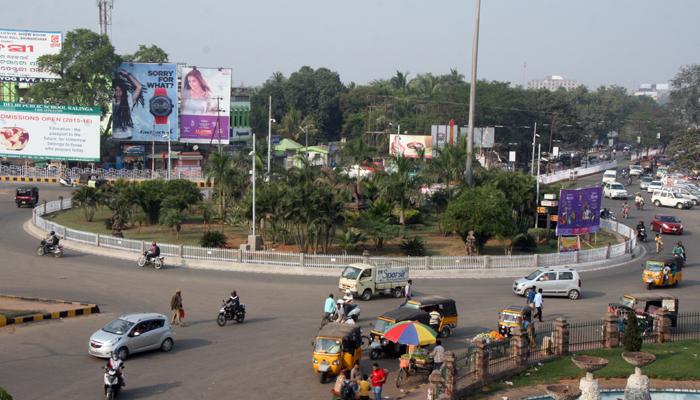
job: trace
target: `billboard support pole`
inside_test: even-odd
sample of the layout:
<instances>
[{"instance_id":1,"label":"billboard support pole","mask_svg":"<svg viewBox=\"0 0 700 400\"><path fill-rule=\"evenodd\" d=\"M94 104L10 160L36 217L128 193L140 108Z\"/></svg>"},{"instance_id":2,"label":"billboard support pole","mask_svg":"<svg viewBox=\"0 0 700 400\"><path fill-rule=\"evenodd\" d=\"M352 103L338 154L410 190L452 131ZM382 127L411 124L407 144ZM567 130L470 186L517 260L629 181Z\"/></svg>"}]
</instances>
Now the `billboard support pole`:
<instances>
[{"instance_id":1,"label":"billboard support pole","mask_svg":"<svg viewBox=\"0 0 700 400\"><path fill-rule=\"evenodd\" d=\"M269 96L268 120L268 139L267 143L268 147L267 162L267 173L266 180L268 183L271 175L271 148L272 144L271 139L271 125L273 121L271 114L272 98L273 97Z\"/></svg>"},{"instance_id":2,"label":"billboard support pole","mask_svg":"<svg viewBox=\"0 0 700 400\"><path fill-rule=\"evenodd\" d=\"M536 208L539 204L539 194L540 184L539 180L540 176L540 171L541 149L541 145L542 144L538 143L538 151L537 166L536 187ZM535 223L535 228L538 228L538 216L536 212Z\"/></svg>"},{"instance_id":3,"label":"billboard support pole","mask_svg":"<svg viewBox=\"0 0 700 400\"><path fill-rule=\"evenodd\" d=\"M171 133L170 122L168 118L168 131L167 135L168 153L167 174L167 180L171 180Z\"/></svg>"}]
</instances>

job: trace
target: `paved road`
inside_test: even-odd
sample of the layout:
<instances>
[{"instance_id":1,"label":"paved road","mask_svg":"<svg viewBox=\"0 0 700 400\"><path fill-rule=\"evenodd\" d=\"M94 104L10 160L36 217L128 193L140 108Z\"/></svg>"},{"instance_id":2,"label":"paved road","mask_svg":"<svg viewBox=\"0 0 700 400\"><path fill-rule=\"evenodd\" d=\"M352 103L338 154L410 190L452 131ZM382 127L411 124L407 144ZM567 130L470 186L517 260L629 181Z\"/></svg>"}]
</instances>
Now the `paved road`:
<instances>
[{"instance_id":1,"label":"paved road","mask_svg":"<svg viewBox=\"0 0 700 400\"><path fill-rule=\"evenodd\" d=\"M33 256L36 241L22 231L21 224L30 217L30 209L15 209L12 197L13 185L3 184L0 188L0 255L0 293L75 300L98 303L103 311L101 315L38 323L0 329L0 383L19 399L93 399L101 395L101 361L87 355L87 340L90 334L121 313L139 311L167 312L170 297L176 288L182 288L189 326L176 329L176 348L169 354L156 352L135 356L127 361L127 387L123 399L154 398L190 399L195 398L326 398L331 385L321 385L311 371L311 342L318 326L323 300L335 288L336 279L178 269L161 270L137 269L133 264L97 256L69 253L62 259ZM415 283L417 292L446 295L457 299L461 323L447 347L455 349L465 345L463 340L476 332L495 327L499 307L525 301L510 292L511 279L490 279L486 276L477 280L422 280ZM576 301L553 298L545 298L545 318L591 319L602 317L608 302L616 300L622 292L642 291L639 259L622 267L583 274L583 299ZM691 255L683 284L672 292L681 298L681 310L699 309L700 271L693 255L700 244L694 231L700 220L698 210L665 209L668 213L681 216L688 230L683 239ZM231 289L237 289L248 309L249 317L244 324L218 327L214 320L221 300ZM382 312L396 307L400 301L387 298L361 303L364 325ZM55 187L41 186L41 195L49 200L67 192ZM639 212L632 210L633 222L641 216L648 223L654 210ZM621 202L605 200L605 204L618 212ZM386 360L382 364L395 371L397 361ZM582 182L599 182L600 177L591 177ZM393 398L397 390L389 390Z\"/></svg>"}]
</instances>

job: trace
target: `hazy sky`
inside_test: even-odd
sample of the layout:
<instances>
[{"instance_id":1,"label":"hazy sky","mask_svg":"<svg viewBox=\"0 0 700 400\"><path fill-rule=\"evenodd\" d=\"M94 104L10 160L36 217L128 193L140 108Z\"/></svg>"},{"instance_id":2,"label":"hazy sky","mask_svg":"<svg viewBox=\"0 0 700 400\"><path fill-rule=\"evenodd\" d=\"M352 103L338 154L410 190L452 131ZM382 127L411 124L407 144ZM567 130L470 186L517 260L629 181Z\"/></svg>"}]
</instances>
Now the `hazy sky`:
<instances>
[{"instance_id":1,"label":"hazy sky","mask_svg":"<svg viewBox=\"0 0 700 400\"><path fill-rule=\"evenodd\" d=\"M473 0L259 0L255 1L213 0L182 1L176 0L114 0L112 38L118 53L132 53L139 44L156 44L167 51L172 61L205 67L233 67L235 85L259 85L276 70L288 75L303 65L329 68L338 72L344 82L365 83L378 78L388 78L398 70L416 73L447 73L452 67L469 77L474 6ZM630 88L643 82L664 82L672 78L681 65L700 63L700 0L482 0L479 70L479 78L519 83L553 74L567 77L592 87L615 84ZM96 0L1 0L0 28L68 31L81 26L99 31Z\"/></svg>"}]
</instances>

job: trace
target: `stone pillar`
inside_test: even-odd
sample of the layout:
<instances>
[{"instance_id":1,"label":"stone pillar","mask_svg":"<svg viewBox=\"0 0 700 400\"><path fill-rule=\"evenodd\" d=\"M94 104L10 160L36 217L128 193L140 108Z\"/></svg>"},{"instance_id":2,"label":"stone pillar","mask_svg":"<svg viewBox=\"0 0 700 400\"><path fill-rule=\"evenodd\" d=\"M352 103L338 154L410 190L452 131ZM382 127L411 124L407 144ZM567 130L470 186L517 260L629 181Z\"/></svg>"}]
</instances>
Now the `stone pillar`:
<instances>
[{"instance_id":1,"label":"stone pillar","mask_svg":"<svg viewBox=\"0 0 700 400\"><path fill-rule=\"evenodd\" d=\"M485 269L489 269L491 266L491 257L489 256L483 256L483 268Z\"/></svg>"},{"instance_id":2,"label":"stone pillar","mask_svg":"<svg viewBox=\"0 0 700 400\"><path fill-rule=\"evenodd\" d=\"M609 259L611 255L611 245L612 244L608 243L606 251L606 259Z\"/></svg>"},{"instance_id":3,"label":"stone pillar","mask_svg":"<svg viewBox=\"0 0 700 400\"><path fill-rule=\"evenodd\" d=\"M444 361L443 368L445 369L444 380L444 389L443 393L447 399L453 399L455 396L456 381L456 377L455 356L453 352L447 351L444 355Z\"/></svg>"},{"instance_id":4,"label":"stone pillar","mask_svg":"<svg viewBox=\"0 0 700 400\"><path fill-rule=\"evenodd\" d=\"M532 264L533 262L532 268L538 268L539 266L539 256L538 254L534 254L532 257Z\"/></svg>"},{"instance_id":5,"label":"stone pillar","mask_svg":"<svg viewBox=\"0 0 700 400\"><path fill-rule=\"evenodd\" d=\"M603 319L604 332L603 333L603 344L605 348L614 348L619 346L619 318L616 314L612 313L607 313Z\"/></svg>"},{"instance_id":6,"label":"stone pillar","mask_svg":"<svg viewBox=\"0 0 700 400\"><path fill-rule=\"evenodd\" d=\"M242 249L238 249L236 253L236 259L238 263L242 263L243 259L243 251Z\"/></svg>"},{"instance_id":7,"label":"stone pillar","mask_svg":"<svg viewBox=\"0 0 700 400\"><path fill-rule=\"evenodd\" d=\"M569 354L569 324L565 319L561 318L557 318L554 322L554 351L557 356L565 356Z\"/></svg>"},{"instance_id":8,"label":"stone pillar","mask_svg":"<svg viewBox=\"0 0 700 400\"><path fill-rule=\"evenodd\" d=\"M575 251L575 263L578 264L580 259L580 251Z\"/></svg>"},{"instance_id":9,"label":"stone pillar","mask_svg":"<svg viewBox=\"0 0 700 400\"><path fill-rule=\"evenodd\" d=\"M99 247L100 245L100 235L98 232L95 237L95 245Z\"/></svg>"},{"instance_id":10,"label":"stone pillar","mask_svg":"<svg viewBox=\"0 0 700 400\"><path fill-rule=\"evenodd\" d=\"M651 400L650 391L650 379L645 375L643 375L639 367L635 367L635 373L629 376L625 390L623 400Z\"/></svg>"},{"instance_id":11,"label":"stone pillar","mask_svg":"<svg viewBox=\"0 0 700 400\"><path fill-rule=\"evenodd\" d=\"M59 210L62 211L63 211L64 207L63 209L63 196L59 196Z\"/></svg>"},{"instance_id":12,"label":"stone pillar","mask_svg":"<svg viewBox=\"0 0 700 400\"><path fill-rule=\"evenodd\" d=\"M364 250L362 254L363 259L363 263L368 264L369 264L369 258L370 254L369 251L365 250Z\"/></svg>"},{"instance_id":13,"label":"stone pillar","mask_svg":"<svg viewBox=\"0 0 700 400\"><path fill-rule=\"evenodd\" d=\"M301 252L299 255L299 266L303 268L304 266L305 268L305 253Z\"/></svg>"},{"instance_id":14,"label":"stone pillar","mask_svg":"<svg viewBox=\"0 0 700 400\"><path fill-rule=\"evenodd\" d=\"M518 367L522 367L527 366L527 362L529 355L529 341L527 332L515 327L511 332L511 337L510 341L511 351L512 357L514 358L515 362Z\"/></svg>"},{"instance_id":15,"label":"stone pillar","mask_svg":"<svg viewBox=\"0 0 700 400\"><path fill-rule=\"evenodd\" d=\"M479 339L474 342L475 346L475 376L478 382L486 383L488 372L489 358L489 354L487 345L486 341L482 339Z\"/></svg>"},{"instance_id":16,"label":"stone pillar","mask_svg":"<svg viewBox=\"0 0 700 400\"><path fill-rule=\"evenodd\" d=\"M426 269L427 270L431 270L431 256L425 256L424 259L424 265Z\"/></svg>"},{"instance_id":17,"label":"stone pillar","mask_svg":"<svg viewBox=\"0 0 700 400\"><path fill-rule=\"evenodd\" d=\"M178 250L178 257L182 258L183 256L183 245L179 245Z\"/></svg>"},{"instance_id":18,"label":"stone pillar","mask_svg":"<svg viewBox=\"0 0 700 400\"><path fill-rule=\"evenodd\" d=\"M431 372L428 378L428 383L426 391L426 395L427 400L438 400L439 393L441 393L444 386L443 380L441 375L439 371L435 370Z\"/></svg>"},{"instance_id":19,"label":"stone pillar","mask_svg":"<svg viewBox=\"0 0 700 400\"><path fill-rule=\"evenodd\" d=\"M671 321L669 313L667 308L663 307L663 308L657 310L654 320L654 331L657 337L657 343L664 343L670 339L671 329Z\"/></svg>"}]
</instances>

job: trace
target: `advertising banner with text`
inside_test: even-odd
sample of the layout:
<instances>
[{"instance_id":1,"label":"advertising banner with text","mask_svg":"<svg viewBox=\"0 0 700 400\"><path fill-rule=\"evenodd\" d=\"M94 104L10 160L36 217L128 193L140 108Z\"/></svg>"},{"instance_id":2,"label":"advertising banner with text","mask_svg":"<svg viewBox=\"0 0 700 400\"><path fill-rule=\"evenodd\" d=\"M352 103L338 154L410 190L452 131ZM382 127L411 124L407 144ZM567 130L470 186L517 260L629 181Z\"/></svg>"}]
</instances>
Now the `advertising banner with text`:
<instances>
[{"instance_id":1,"label":"advertising banner with text","mask_svg":"<svg viewBox=\"0 0 700 400\"><path fill-rule=\"evenodd\" d=\"M557 236L564 236L584 234L598 231L600 224L600 212L602 196L602 188L599 186L595 187L574 189L564 189L560 190L558 213L558 223L556 229Z\"/></svg>"},{"instance_id":2,"label":"advertising banner with text","mask_svg":"<svg viewBox=\"0 0 700 400\"><path fill-rule=\"evenodd\" d=\"M43 70L38 67L37 60L40 56L56 54L60 52L62 44L62 32L50 32L0 29L0 81L11 82L32 83L56 80L59 76Z\"/></svg>"},{"instance_id":3,"label":"advertising banner with text","mask_svg":"<svg viewBox=\"0 0 700 400\"><path fill-rule=\"evenodd\" d=\"M176 140L178 123L177 90L177 81L176 64L134 63L122 63L116 72L113 80L112 135L113 139L152 142L150 141L162 142L168 140L168 132L170 132L170 140Z\"/></svg>"},{"instance_id":4,"label":"advertising banner with text","mask_svg":"<svg viewBox=\"0 0 700 400\"><path fill-rule=\"evenodd\" d=\"M224 68L210 68L182 67L182 73L180 142L228 144L230 127L230 99L232 70Z\"/></svg>"},{"instance_id":5,"label":"advertising banner with text","mask_svg":"<svg viewBox=\"0 0 700 400\"><path fill-rule=\"evenodd\" d=\"M99 107L85 107L61 106L0 102L0 156L22 158L59 160L100 161L100 121L101 111Z\"/></svg>"}]
</instances>

